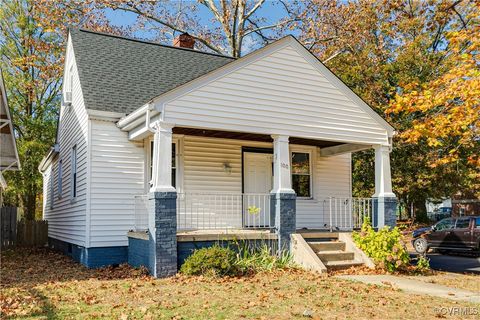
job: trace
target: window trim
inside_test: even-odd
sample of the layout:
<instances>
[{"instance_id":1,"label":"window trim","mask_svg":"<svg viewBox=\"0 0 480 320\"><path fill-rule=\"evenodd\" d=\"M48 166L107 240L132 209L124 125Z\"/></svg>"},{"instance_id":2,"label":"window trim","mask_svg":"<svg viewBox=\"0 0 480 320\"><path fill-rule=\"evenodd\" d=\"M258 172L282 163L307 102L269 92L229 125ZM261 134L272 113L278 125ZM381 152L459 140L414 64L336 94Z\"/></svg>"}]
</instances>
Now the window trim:
<instances>
[{"instance_id":1,"label":"window trim","mask_svg":"<svg viewBox=\"0 0 480 320\"><path fill-rule=\"evenodd\" d=\"M303 197L297 196L297 199L302 200L313 200L314 198L314 184L313 182L314 178L314 174L313 165L315 162L313 158L314 154L312 148L300 147L293 147L290 151L290 162L293 162L292 161L293 153L305 153L309 155L309 166L310 186L310 196L308 197ZM292 189L293 187L293 177L294 173L292 171L293 167L292 163L290 163L290 172L292 184ZM305 175L307 174L302 174Z\"/></svg>"},{"instance_id":2,"label":"window trim","mask_svg":"<svg viewBox=\"0 0 480 320\"><path fill-rule=\"evenodd\" d=\"M78 183L77 179L78 177L78 151L77 146L76 144L72 146L71 151L71 174L70 176L71 180L70 185L71 183L71 193L70 191L72 201L75 201L78 195L78 189L77 191Z\"/></svg>"},{"instance_id":3,"label":"window trim","mask_svg":"<svg viewBox=\"0 0 480 320\"><path fill-rule=\"evenodd\" d=\"M62 199L63 195L63 162L61 158L58 163L58 169L57 185L58 191L57 198L58 200Z\"/></svg>"}]
</instances>

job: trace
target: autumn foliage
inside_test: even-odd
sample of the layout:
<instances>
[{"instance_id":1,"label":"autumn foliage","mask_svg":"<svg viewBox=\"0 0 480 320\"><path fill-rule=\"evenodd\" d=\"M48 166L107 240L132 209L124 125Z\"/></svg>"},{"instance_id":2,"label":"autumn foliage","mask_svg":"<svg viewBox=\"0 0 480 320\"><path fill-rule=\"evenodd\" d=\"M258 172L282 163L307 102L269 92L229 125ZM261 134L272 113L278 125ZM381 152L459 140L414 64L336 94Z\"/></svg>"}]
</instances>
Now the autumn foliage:
<instances>
[{"instance_id":1,"label":"autumn foliage","mask_svg":"<svg viewBox=\"0 0 480 320\"><path fill-rule=\"evenodd\" d=\"M411 127L400 133L400 137L409 143L417 143L421 140L426 141L429 146L436 148L437 152L431 155L430 162L433 167L457 161L461 158L466 158L470 164L480 169L480 159L479 155L480 147L480 62L479 58L480 48L480 26L476 25L473 29L449 32L447 38L451 47L451 53L447 59L451 68L438 78L423 84L411 83L403 88L402 92L398 94L388 110L392 117L401 113L408 114L415 117Z\"/></svg>"}]
</instances>

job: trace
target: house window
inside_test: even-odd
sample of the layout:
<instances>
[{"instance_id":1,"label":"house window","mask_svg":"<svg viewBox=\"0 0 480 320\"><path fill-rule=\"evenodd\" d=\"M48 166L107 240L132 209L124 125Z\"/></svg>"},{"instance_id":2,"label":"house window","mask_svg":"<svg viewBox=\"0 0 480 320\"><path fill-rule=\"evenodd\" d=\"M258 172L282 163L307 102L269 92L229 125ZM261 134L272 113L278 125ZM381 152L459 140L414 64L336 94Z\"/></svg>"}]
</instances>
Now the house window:
<instances>
[{"instance_id":1,"label":"house window","mask_svg":"<svg viewBox=\"0 0 480 320\"><path fill-rule=\"evenodd\" d=\"M175 189L176 187L176 177L177 167L176 146L176 142L172 143L172 185ZM154 147L154 143L155 142L151 141L150 146L150 166L149 171L150 181L152 180L153 168L153 157L154 151L153 153Z\"/></svg>"},{"instance_id":2,"label":"house window","mask_svg":"<svg viewBox=\"0 0 480 320\"><path fill-rule=\"evenodd\" d=\"M305 198L311 198L311 172L310 153L302 152L292 152L291 162L292 174L292 188L296 193L298 197Z\"/></svg>"},{"instance_id":3,"label":"house window","mask_svg":"<svg viewBox=\"0 0 480 320\"><path fill-rule=\"evenodd\" d=\"M54 191L53 174L53 167L50 171L50 190L50 209L53 209L54 205Z\"/></svg>"},{"instance_id":4,"label":"house window","mask_svg":"<svg viewBox=\"0 0 480 320\"><path fill-rule=\"evenodd\" d=\"M62 160L59 161L58 172L58 196L57 194L58 199L61 199L62 197L62 179L63 181L62 172Z\"/></svg>"},{"instance_id":5,"label":"house window","mask_svg":"<svg viewBox=\"0 0 480 320\"><path fill-rule=\"evenodd\" d=\"M72 187L71 194L72 198L76 198L77 194L77 147L76 145L72 147L71 156L71 170L72 174L71 175Z\"/></svg>"}]
</instances>

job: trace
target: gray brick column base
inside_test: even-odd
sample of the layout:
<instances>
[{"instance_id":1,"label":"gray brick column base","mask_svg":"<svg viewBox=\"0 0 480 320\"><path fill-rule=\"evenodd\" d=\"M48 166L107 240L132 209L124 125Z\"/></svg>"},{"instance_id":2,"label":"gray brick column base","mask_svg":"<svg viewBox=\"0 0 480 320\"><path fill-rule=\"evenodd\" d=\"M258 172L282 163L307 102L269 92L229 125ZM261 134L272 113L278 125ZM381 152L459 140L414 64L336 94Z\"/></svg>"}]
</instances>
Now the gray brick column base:
<instances>
[{"instance_id":1,"label":"gray brick column base","mask_svg":"<svg viewBox=\"0 0 480 320\"><path fill-rule=\"evenodd\" d=\"M177 274L177 239L176 204L177 192L156 192L150 194L150 200L154 202L154 209L155 215L153 223L154 223L154 228L149 228L154 230L152 237L154 248L154 253L155 257L153 262L154 266L154 270L153 275L158 278L171 276Z\"/></svg>"},{"instance_id":2,"label":"gray brick column base","mask_svg":"<svg viewBox=\"0 0 480 320\"><path fill-rule=\"evenodd\" d=\"M271 195L271 201L272 205L271 214L271 224L275 223L275 230L278 236L278 251L290 251L290 235L296 232L296 194L292 193L276 193Z\"/></svg>"},{"instance_id":3,"label":"gray brick column base","mask_svg":"<svg viewBox=\"0 0 480 320\"><path fill-rule=\"evenodd\" d=\"M396 220L397 198L395 197L379 197L373 199L373 225L377 227L379 216L382 216L382 211L383 213L384 221L384 225L392 228L396 226Z\"/></svg>"}]
</instances>

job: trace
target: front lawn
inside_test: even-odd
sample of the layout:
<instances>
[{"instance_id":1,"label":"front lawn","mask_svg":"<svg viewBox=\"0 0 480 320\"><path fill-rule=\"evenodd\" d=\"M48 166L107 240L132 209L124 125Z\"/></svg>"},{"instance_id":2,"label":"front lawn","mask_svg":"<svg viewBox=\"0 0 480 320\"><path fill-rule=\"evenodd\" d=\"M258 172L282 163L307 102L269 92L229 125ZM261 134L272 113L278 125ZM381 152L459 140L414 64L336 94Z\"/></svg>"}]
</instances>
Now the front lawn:
<instances>
[{"instance_id":1,"label":"front lawn","mask_svg":"<svg viewBox=\"0 0 480 320\"><path fill-rule=\"evenodd\" d=\"M285 319L310 317L316 319L392 319L421 317L427 319L436 317L435 307L475 307L474 305L429 297L422 297L404 293L388 287L380 287L351 282L296 270L258 274L252 277L211 279L181 276L158 280L146 276L143 271L123 266L114 269L88 270L64 256L45 249L2 252L1 271L1 292L0 299L2 316L25 318L67 318L174 319Z\"/></svg>"}]
</instances>

